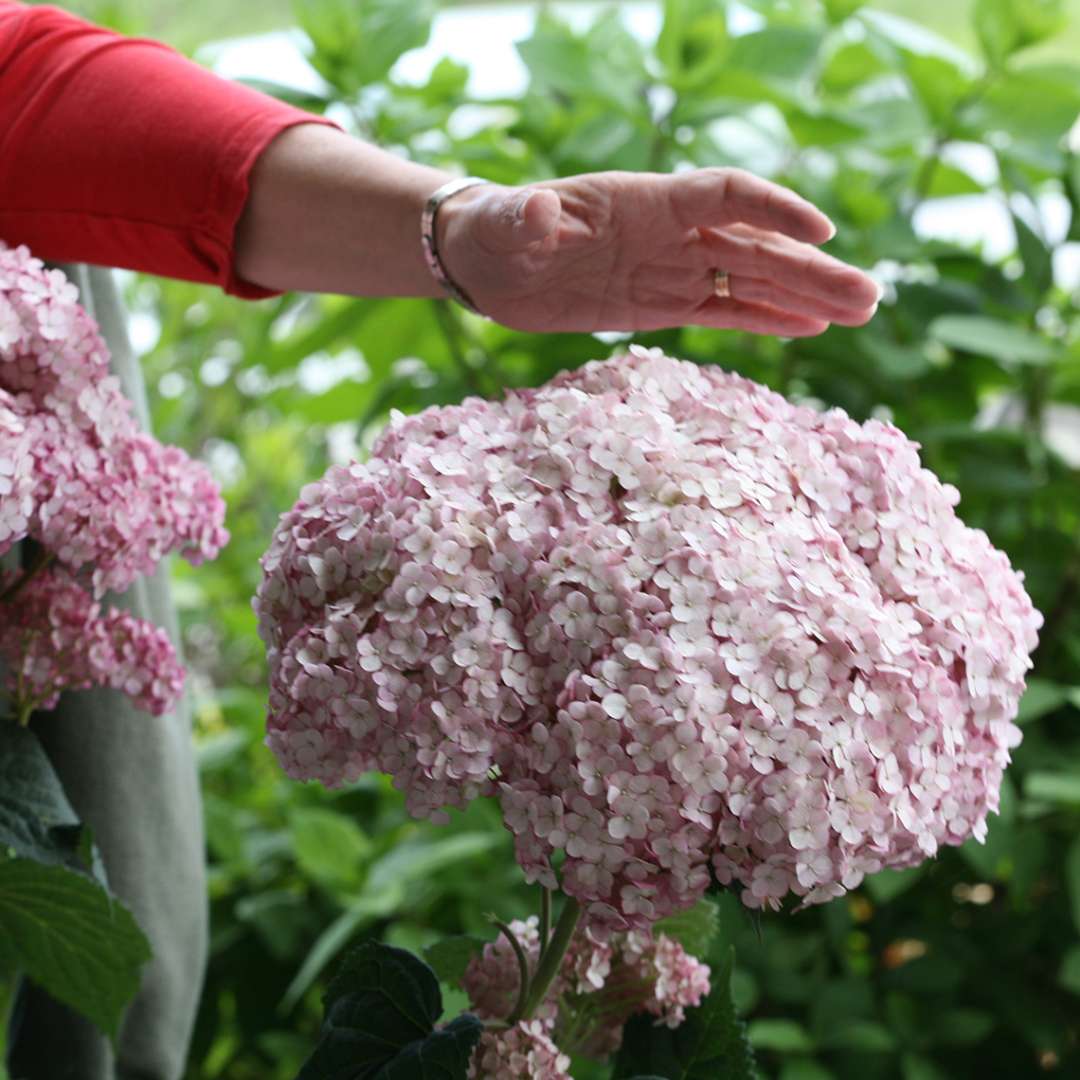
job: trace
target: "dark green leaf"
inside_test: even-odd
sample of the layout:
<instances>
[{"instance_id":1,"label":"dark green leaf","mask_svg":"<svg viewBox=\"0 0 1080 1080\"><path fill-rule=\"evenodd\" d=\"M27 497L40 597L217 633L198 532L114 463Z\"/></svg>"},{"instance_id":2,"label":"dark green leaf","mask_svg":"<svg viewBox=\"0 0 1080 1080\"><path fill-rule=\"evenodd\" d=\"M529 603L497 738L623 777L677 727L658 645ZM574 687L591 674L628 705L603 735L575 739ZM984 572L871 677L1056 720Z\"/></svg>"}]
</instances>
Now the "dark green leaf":
<instances>
[{"instance_id":1,"label":"dark green leaf","mask_svg":"<svg viewBox=\"0 0 1080 1080\"><path fill-rule=\"evenodd\" d=\"M334 887L344 887L359 881L361 864L371 852L371 843L356 823L341 813L319 807L306 807L295 810L290 819L290 831L293 848L301 869L318 882Z\"/></svg>"},{"instance_id":2,"label":"dark green leaf","mask_svg":"<svg viewBox=\"0 0 1080 1080\"><path fill-rule=\"evenodd\" d=\"M626 1026L622 1045L615 1062L613 1080L627 1080L645 1073L672 1080L754 1080L757 1074L753 1055L744 1024L737 1018L731 991L731 981L734 968L734 950L728 950L725 959L713 967L711 992L698 1008L688 1010L683 1024L675 1030L657 1026L654 1016L643 1014L633 1017Z\"/></svg>"},{"instance_id":3,"label":"dark green leaf","mask_svg":"<svg viewBox=\"0 0 1080 1080\"><path fill-rule=\"evenodd\" d=\"M18 858L0 862L0 970L22 970L53 996L88 1017L111 1038L115 1038L124 1007L139 987L141 966L151 957L149 945L128 910L90 877L67 868Z\"/></svg>"},{"instance_id":4,"label":"dark green leaf","mask_svg":"<svg viewBox=\"0 0 1080 1080\"><path fill-rule=\"evenodd\" d=\"M1022 724L1030 722L1056 710L1066 704L1069 700L1070 688L1045 679L1029 678L1020 703L1015 723Z\"/></svg>"},{"instance_id":5,"label":"dark green leaf","mask_svg":"<svg viewBox=\"0 0 1080 1080\"><path fill-rule=\"evenodd\" d=\"M1046 243L1027 223L1021 216L1013 211L1012 218L1017 237L1018 246L1025 273L1024 283L1036 299L1041 299L1052 282L1052 255Z\"/></svg>"},{"instance_id":6,"label":"dark green leaf","mask_svg":"<svg viewBox=\"0 0 1080 1080\"><path fill-rule=\"evenodd\" d=\"M435 1024L442 1012L442 1000L435 974L421 960L404 950L368 941L349 953L327 991L324 1001L326 1012L319 1045L302 1070L297 1080L464 1080L472 1052L482 1033L482 1023L467 1013L436 1033Z\"/></svg>"},{"instance_id":7,"label":"dark green leaf","mask_svg":"<svg viewBox=\"0 0 1080 1080\"><path fill-rule=\"evenodd\" d=\"M61 784L35 733L30 729L8 721L0 721L0 853L6 848L23 857L47 864L65 864L78 868L91 868L80 856L81 829L79 821L64 792Z\"/></svg>"}]
</instances>

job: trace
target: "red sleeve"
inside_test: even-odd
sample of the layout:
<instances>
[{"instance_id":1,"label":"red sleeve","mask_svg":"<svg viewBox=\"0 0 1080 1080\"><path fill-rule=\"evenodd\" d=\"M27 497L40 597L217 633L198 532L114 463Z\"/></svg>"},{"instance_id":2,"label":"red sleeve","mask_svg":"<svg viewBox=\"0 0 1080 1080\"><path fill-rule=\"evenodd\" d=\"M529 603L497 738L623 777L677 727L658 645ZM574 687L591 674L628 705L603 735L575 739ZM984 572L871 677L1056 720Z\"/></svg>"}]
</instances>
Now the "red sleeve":
<instances>
[{"instance_id":1,"label":"red sleeve","mask_svg":"<svg viewBox=\"0 0 1080 1080\"><path fill-rule=\"evenodd\" d=\"M218 77L158 41L120 36L51 6L32 6L0 0L0 239L10 245L26 244L37 257L56 262L81 262L125 268L220 286L229 294L252 299L280 294L237 279L233 269L235 228L247 198L249 173L257 158L277 134L296 123L330 121Z\"/></svg>"}]
</instances>

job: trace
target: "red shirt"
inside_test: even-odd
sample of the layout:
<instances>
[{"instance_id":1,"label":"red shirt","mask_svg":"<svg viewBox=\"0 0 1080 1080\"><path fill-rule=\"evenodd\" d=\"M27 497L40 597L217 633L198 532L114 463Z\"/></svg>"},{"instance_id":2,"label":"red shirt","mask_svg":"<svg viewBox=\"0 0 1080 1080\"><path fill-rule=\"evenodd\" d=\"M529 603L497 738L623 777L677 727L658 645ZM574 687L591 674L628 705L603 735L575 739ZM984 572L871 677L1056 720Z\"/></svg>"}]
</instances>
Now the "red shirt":
<instances>
[{"instance_id":1,"label":"red shirt","mask_svg":"<svg viewBox=\"0 0 1080 1080\"><path fill-rule=\"evenodd\" d=\"M234 233L248 194L248 177L256 159L278 133L297 123L330 121L218 77L158 41L121 36L51 6L36 7L0 0L0 239L11 246L26 244L34 255L51 262L83 262L220 285L228 294L255 299L279 294L237 279L233 270Z\"/></svg>"}]
</instances>

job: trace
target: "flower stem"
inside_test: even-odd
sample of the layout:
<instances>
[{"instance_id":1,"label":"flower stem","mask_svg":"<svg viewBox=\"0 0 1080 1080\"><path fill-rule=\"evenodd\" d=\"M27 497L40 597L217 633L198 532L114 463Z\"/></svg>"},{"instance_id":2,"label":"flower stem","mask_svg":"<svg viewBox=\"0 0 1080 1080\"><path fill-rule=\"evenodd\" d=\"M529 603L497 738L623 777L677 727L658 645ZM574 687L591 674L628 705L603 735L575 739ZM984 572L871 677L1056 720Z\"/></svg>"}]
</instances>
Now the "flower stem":
<instances>
[{"instance_id":1,"label":"flower stem","mask_svg":"<svg viewBox=\"0 0 1080 1080\"><path fill-rule=\"evenodd\" d=\"M551 932L552 898L552 891L541 885L540 939L540 959L542 959L547 949Z\"/></svg>"},{"instance_id":2,"label":"flower stem","mask_svg":"<svg viewBox=\"0 0 1080 1080\"><path fill-rule=\"evenodd\" d=\"M507 939L511 946L517 959L519 968L519 985L518 996L513 1009L507 1019L507 1024L512 1027L522 1018L527 995L530 985L530 976L527 957L521 944L517 937L509 926L496 918L492 917L492 922Z\"/></svg>"},{"instance_id":3,"label":"flower stem","mask_svg":"<svg viewBox=\"0 0 1080 1080\"><path fill-rule=\"evenodd\" d=\"M566 897L563 907L549 944L540 962L531 984L522 1015L523 1019L529 1020L544 999L559 969L577 926L581 912L580 906L574 898Z\"/></svg>"}]
</instances>

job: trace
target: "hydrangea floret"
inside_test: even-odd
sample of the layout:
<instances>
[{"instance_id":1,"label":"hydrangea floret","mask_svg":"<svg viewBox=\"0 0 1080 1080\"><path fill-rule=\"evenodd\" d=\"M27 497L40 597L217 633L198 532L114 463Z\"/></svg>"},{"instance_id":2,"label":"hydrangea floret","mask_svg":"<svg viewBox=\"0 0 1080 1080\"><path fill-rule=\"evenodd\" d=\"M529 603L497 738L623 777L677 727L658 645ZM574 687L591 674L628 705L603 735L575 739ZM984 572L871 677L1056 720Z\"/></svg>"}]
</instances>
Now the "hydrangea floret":
<instances>
[{"instance_id":1,"label":"hydrangea floret","mask_svg":"<svg viewBox=\"0 0 1080 1080\"><path fill-rule=\"evenodd\" d=\"M93 320L78 303L78 291L59 269L49 269L24 246L12 248L0 243L0 557L24 541L29 564L0 578L0 602L4 607L0 644L6 688L17 715L25 721L32 709L52 707L60 690L108 685L126 692L142 708L157 715L171 708L181 691L184 674L165 632L126 613L100 604L106 592L123 593L138 576L153 572L163 557L177 551L194 563L213 557L226 540L223 501L206 468L140 430L116 377L110 374L108 350Z\"/></svg>"},{"instance_id":2,"label":"hydrangea floret","mask_svg":"<svg viewBox=\"0 0 1080 1080\"><path fill-rule=\"evenodd\" d=\"M629 353L561 374L544 386L391 419L366 462L335 467L305 490L275 531L255 604L272 671L267 741L289 776L340 786L375 768L391 775L414 815L432 818L483 795L498 797L526 877L577 899L593 939L646 927L699 899L713 878L737 888L748 907L777 907L790 895L807 905L837 897L883 867L909 867L947 846L982 838L1019 730L1013 723L1041 620L1005 555L957 516L958 493L921 466L916 445L889 423L798 405L738 375L631 345Z\"/></svg>"}]
</instances>

